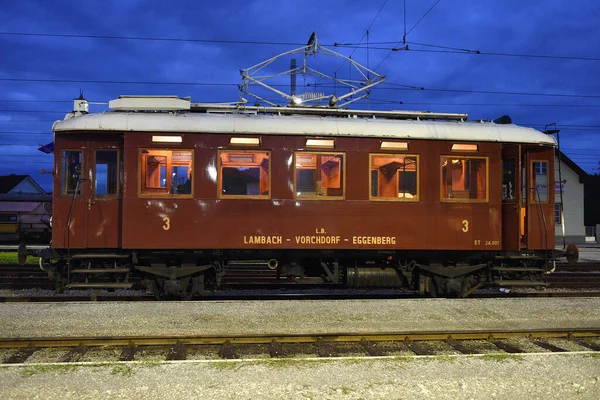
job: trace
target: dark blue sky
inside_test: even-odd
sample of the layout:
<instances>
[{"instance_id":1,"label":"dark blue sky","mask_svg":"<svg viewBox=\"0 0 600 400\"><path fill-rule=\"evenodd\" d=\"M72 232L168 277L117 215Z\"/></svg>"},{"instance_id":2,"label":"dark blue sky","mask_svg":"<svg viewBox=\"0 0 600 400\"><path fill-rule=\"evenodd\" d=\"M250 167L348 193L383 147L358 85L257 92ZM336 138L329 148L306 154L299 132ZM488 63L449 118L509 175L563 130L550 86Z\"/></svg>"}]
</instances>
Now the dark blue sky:
<instances>
[{"instance_id":1,"label":"dark blue sky","mask_svg":"<svg viewBox=\"0 0 600 400\"><path fill-rule=\"evenodd\" d=\"M51 179L38 170L52 170L52 159L36 149L53 140L50 126L72 108L72 102L81 88L89 101L105 102L124 94L171 94L190 97L197 102L238 101L239 70L306 43L311 33L316 31L320 45L348 43L353 45L334 49L387 76L386 83L372 90L369 103L359 102L352 107L388 110L399 109L468 113L471 120L493 119L508 113L515 123L543 129L546 124L557 122L563 151L588 172L594 172L600 158L600 32L600 2L596 0L557 0L535 1L499 0L406 0L406 24L408 51L390 51L394 47L401 47L404 30L404 0L342 1L319 0L289 1L163 1L116 0L100 1L5 1L0 11L0 174L29 174L49 191ZM339 59L318 57L314 64L323 72L347 78L350 68ZM97 36L186 39L182 41L111 39ZM323 80L298 78L299 92L304 83L324 84ZM446 48L478 50L484 55ZM91 108L97 112L106 108L100 104Z\"/></svg>"}]
</instances>

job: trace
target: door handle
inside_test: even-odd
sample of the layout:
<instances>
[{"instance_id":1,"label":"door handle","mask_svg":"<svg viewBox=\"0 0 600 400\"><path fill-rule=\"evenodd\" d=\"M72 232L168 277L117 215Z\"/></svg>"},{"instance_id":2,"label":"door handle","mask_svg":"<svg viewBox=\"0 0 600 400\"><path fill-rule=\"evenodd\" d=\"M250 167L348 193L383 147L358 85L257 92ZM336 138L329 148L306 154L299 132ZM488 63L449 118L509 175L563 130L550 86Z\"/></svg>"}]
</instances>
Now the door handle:
<instances>
[{"instance_id":1,"label":"door handle","mask_svg":"<svg viewBox=\"0 0 600 400\"><path fill-rule=\"evenodd\" d=\"M88 210L91 210L91 206L96 203L90 199L88 199Z\"/></svg>"}]
</instances>

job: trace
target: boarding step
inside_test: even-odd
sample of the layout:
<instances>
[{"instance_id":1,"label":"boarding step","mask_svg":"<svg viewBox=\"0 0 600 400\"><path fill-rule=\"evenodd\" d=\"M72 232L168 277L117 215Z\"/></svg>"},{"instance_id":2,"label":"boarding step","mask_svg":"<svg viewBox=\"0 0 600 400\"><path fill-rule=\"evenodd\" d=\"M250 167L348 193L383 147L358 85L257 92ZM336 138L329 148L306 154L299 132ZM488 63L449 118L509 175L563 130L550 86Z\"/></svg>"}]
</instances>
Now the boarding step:
<instances>
[{"instance_id":1,"label":"boarding step","mask_svg":"<svg viewBox=\"0 0 600 400\"><path fill-rule=\"evenodd\" d=\"M546 272L547 270L548 269L541 268L537 268L517 267L494 267L492 268L494 271L509 272Z\"/></svg>"},{"instance_id":2,"label":"boarding step","mask_svg":"<svg viewBox=\"0 0 600 400\"><path fill-rule=\"evenodd\" d=\"M113 273L126 273L130 272L130 268L91 268L87 269L86 268L82 269L75 269L71 270L71 273L81 273L92 274Z\"/></svg>"},{"instance_id":3,"label":"boarding step","mask_svg":"<svg viewBox=\"0 0 600 400\"><path fill-rule=\"evenodd\" d=\"M548 286L551 285L547 282L541 281L519 280L496 280L492 282L495 283L493 284L500 286Z\"/></svg>"},{"instance_id":4,"label":"boarding step","mask_svg":"<svg viewBox=\"0 0 600 400\"><path fill-rule=\"evenodd\" d=\"M497 260L544 260L545 258L535 255L498 255L494 257Z\"/></svg>"},{"instance_id":5,"label":"boarding step","mask_svg":"<svg viewBox=\"0 0 600 400\"><path fill-rule=\"evenodd\" d=\"M108 282L106 283L75 283L66 285L67 288L76 289L129 289L133 287L133 283L112 283Z\"/></svg>"},{"instance_id":6,"label":"boarding step","mask_svg":"<svg viewBox=\"0 0 600 400\"><path fill-rule=\"evenodd\" d=\"M87 253L83 254L76 254L70 257L73 259L110 259L114 258L125 259L130 257L130 255L126 254L120 254L100 253Z\"/></svg>"}]
</instances>

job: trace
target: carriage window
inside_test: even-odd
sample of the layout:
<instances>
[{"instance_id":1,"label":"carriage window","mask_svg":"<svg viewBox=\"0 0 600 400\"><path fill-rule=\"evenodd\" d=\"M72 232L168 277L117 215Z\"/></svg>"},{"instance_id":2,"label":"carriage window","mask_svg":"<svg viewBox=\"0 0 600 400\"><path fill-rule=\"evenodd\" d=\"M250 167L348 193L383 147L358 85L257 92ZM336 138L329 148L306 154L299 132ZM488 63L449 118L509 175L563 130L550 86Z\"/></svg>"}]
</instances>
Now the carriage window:
<instances>
[{"instance_id":1,"label":"carriage window","mask_svg":"<svg viewBox=\"0 0 600 400\"><path fill-rule=\"evenodd\" d=\"M80 185L80 179L82 168L82 155L81 151L76 151L69 150L63 151L62 162L62 194L65 195L80 194L81 190Z\"/></svg>"},{"instance_id":2,"label":"carriage window","mask_svg":"<svg viewBox=\"0 0 600 400\"><path fill-rule=\"evenodd\" d=\"M141 152L141 195L165 195L169 196L176 195L190 196L192 192L192 184L193 180L192 173L192 150L173 150L143 149Z\"/></svg>"},{"instance_id":3,"label":"carriage window","mask_svg":"<svg viewBox=\"0 0 600 400\"><path fill-rule=\"evenodd\" d=\"M344 155L337 153L295 153L295 192L296 198L315 199L319 198L344 199L344 174L345 170L344 159Z\"/></svg>"},{"instance_id":4,"label":"carriage window","mask_svg":"<svg viewBox=\"0 0 600 400\"><path fill-rule=\"evenodd\" d=\"M454 201L461 202L484 201L488 200L487 188L488 184L487 167L488 158L463 157L441 156L442 165L441 169L442 181L442 186L441 193L442 201Z\"/></svg>"},{"instance_id":5,"label":"carriage window","mask_svg":"<svg viewBox=\"0 0 600 400\"><path fill-rule=\"evenodd\" d=\"M268 199L270 196L270 152L260 151L245 151L238 150L234 151L219 151L220 169L219 178L220 198L261 198Z\"/></svg>"},{"instance_id":6,"label":"carriage window","mask_svg":"<svg viewBox=\"0 0 600 400\"><path fill-rule=\"evenodd\" d=\"M391 199L400 201L409 200L415 201L418 200L418 156L414 155L377 155L373 154L370 156L371 164L371 200L387 200Z\"/></svg>"},{"instance_id":7,"label":"carriage window","mask_svg":"<svg viewBox=\"0 0 600 400\"><path fill-rule=\"evenodd\" d=\"M536 202L548 202L548 161L533 161L532 164L533 167L532 170L534 172L533 179L533 183L532 187L536 190L532 190L532 200Z\"/></svg>"},{"instance_id":8,"label":"carriage window","mask_svg":"<svg viewBox=\"0 0 600 400\"><path fill-rule=\"evenodd\" d=\"M118 173L118 150L96 150L95 165L95 179L94 192L97 197L107 197L117 195Z\"/></svg>"}]
</instances>

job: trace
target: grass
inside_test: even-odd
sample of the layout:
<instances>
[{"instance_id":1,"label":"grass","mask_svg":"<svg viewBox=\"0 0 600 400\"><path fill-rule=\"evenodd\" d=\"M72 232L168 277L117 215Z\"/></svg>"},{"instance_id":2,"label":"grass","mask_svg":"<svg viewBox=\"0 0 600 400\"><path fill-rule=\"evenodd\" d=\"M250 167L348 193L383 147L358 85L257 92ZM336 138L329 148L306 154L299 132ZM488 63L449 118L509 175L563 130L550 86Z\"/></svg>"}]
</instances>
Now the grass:
<instances>
[{"instance_id":1,"label":"grass","mask_svg":"<svg viewBox=\"0 0 600 400\"><path fill-rule=\"evenodd\" d=\"M0 252L0 264L17 264L18 262L18 257L17 252ZM31 256L27 256L26 264L31 264L35 265L38 264L38 257Z\"/></svg>"},{"instance_id":2,"label":"grass","mask_svg":"<svg viewBox=\"0 0 600 400\"><path fill-rule=\"evenodd\" d=\"M480 357L483 360L496 361L500 363L504 363L512 360L515 361L521 361L523 360L523 356L514 354L494 353L490 354L487 354Z\"/></svg>"},{"instance_id":3,"label":"grass","mask_svg":"<svg viewBox=\"0 0 600 400\"><path fill-rule=\"evenodd\" d=\"M111 373L113 375L121 375L125 377L129 377L134 374L133 373L131 366L120 364L113 366Z\"/></svg>"},{"instance_id":4,"label":"grass","mask_svg":"<svg viewBox=\"0 0 600 400\"><path fill-rule=\"evenodd\" d=\"M63 374L77 370L77 366L63 365L37 365L23 368L20 372L22 376L27 377L39 374L54 372L62 373Z\"/></svg>"}]
</instances>

